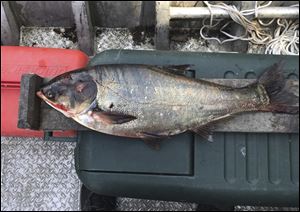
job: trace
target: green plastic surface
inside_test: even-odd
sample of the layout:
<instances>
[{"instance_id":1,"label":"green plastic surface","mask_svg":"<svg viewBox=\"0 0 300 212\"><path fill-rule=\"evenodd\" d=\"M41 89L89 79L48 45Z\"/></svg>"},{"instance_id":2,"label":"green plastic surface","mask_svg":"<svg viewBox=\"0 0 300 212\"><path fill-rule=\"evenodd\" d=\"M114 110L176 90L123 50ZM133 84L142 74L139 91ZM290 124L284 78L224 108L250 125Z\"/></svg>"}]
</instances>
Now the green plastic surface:
<instances>
[{"instance_id":1,"label":"green plastic surface","mask_svg":"<svg viewBox=\"0 0 300 212\"><path fill-rule=\"evenodd\" d=\"M108 172L116 172L120 173L124 172L156 174L154 173L173 175L191 175L193 166L192 161L193 137L192 133L185 133L172 138L172 145L168 140L162 141L161 145L160 155L155 150L149 151L149 147L139 139L125 138L103 134L101 134L101 142L96 143L97 149L101 149L101 153L92 150L91 147L93 147L95 138L99 137L99 133L92 133L83 133L79 134L79 141L87 142L86 145L80 146L80 150L83 155L84 159L79 161L79 166L84 168L86 170ZM101 161L101 163L91 163L91 161ZM116 149L119 150L116 155ZM173 155L175 151L177 154Z\"/></svg>"},{"instance_id":2,"label":"green plastic surface","mask_svg":"<svg viewBox=\"0 0 300 212\"><path fill-rule=\"evenodd\" d=\"M118 137L95 132L88 131L79 133L78 143L75 152L75 162L78 175L85 186L94 192L105 195L121 196L141 198L197 202L208 204L294 206L299 206L299 134L259 133L214 133L214 142L211 143L192 133L181 134L163 142L160 152L148 148L141 140ZM116 50L108 50L97 55L91 60L90 65L100 64L121 63L157 64L161 65L172 64L193 64L195 78L253 78L257 76L268 66L282 59L286 62L285 68L287 78L298 79L299 71L299 61L297 56L250 55L229 53L225 54L186 52L144 51Z\"/></svg>"}]
</instances>

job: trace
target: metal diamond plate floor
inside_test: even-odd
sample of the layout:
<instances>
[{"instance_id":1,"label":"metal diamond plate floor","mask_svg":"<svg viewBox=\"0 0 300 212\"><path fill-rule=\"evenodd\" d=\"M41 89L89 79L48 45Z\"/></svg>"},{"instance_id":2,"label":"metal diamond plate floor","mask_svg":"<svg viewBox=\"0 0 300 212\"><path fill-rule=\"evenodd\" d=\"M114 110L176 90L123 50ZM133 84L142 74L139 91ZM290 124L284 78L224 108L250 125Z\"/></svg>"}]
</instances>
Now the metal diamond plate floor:
<instances>
[{"instance_id":1,"label":"metal diamond plate floor","mask_svg":"<svg viewBox=\"0 0 300 212\"><path fill-rule=\"evenodd\" d=\"M37 210L47 211L52 210L79 210L79 204L80 182L76 174L73 159L73 151L75 147L75 143L46 142L41 139L33 138L25 138L1 137L1 211L20 210L24 210L28 211Z\"/></svg>"}]
</instances>

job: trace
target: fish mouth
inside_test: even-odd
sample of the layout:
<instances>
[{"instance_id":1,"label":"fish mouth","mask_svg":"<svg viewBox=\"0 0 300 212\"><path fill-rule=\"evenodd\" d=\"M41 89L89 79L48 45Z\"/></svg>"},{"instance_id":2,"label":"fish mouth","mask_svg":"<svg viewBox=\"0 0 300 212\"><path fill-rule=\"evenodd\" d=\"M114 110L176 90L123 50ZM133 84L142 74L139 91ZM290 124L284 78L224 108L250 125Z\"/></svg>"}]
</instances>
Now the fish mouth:
<instances>
[{"instance_id":1,"label":"fish mouth","mask_svg":"<svg viewBox=\"0 0 300 212\"><path fill-rule=\"evenodd\" d=\"M36 94L37 96L43 100L49 105L55 109L62 113L66 116L70 118L74 117L74 114L67 110L69 109L65 108L66 107L60 104L58 104L50 100L40 91L39 90Z\"/></svg>"}]
</instances>

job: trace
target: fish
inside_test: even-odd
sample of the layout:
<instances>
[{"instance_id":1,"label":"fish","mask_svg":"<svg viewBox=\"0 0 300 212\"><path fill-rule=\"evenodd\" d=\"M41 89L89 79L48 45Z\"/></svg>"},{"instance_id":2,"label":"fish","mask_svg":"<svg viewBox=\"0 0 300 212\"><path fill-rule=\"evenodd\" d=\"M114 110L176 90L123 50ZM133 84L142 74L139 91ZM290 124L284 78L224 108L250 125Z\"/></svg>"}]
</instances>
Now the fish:
<instances>
[{"instance_id":1,"label":"fish","mask_svg":"<svg viewBox=\"0 0 300 212\"><path fill-rule=\"evenodd\" d=\"M212 142L212 128L217 123L241 113L259 111L297 114L299 110L298 97L284 89L286 81L282 70L283 62L274 64L266 69L255 82L243 87L231 87L204 80L183 76L184 71L191 70L191 65L167 66L162 66L131 64L113 64L92 66L68 72L53 78L38 91L37 95L53 108L82 125L90 129L103 133L119 136L135 138L140 138L148 142L158 141L168 137L188 131L195 132Z\"/></svg>"}]
</instances>

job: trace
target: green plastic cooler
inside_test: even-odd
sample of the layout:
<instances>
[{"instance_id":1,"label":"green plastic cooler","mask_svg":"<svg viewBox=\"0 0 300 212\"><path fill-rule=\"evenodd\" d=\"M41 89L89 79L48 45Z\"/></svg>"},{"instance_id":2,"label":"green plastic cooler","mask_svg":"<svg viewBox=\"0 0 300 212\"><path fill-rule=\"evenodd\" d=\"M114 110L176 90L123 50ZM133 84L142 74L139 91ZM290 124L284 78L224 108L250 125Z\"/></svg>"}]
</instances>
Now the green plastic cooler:
<instances>
[{"instance_id":1,"label":"green plastic cooler","mask_svg":"<svg viewBox=\"0 0 300 212\"><path fill-rule=\"evenodd\" d=\"M282 133L274 132L215 132L213 136L215 142L208 142L201 137L191 132L184 133L162 141L161 147L158 151L150 148L139 139L126 138L108 135L91 131L80 131L75 152L76 169L81 182L90 190L101 195L192 202L213 205L232 205L299 206L299 130L297 132ZM193 71L189 72L190 77L220 79L224 78L235 79L256 78L265 68L282 59L285 61L285 69L287 78L298 79L299 71L299 56L252 55L229 53L211 53L158 51L110 50L98 54L90 61L90 65L115 63L136 64L170 65L191 64Z\"/></svg>"}]
</instances>

